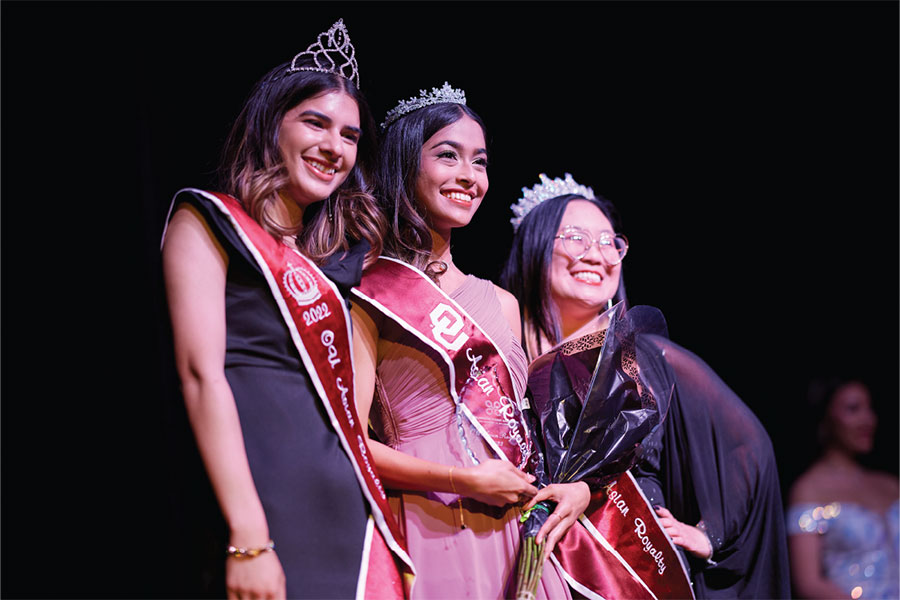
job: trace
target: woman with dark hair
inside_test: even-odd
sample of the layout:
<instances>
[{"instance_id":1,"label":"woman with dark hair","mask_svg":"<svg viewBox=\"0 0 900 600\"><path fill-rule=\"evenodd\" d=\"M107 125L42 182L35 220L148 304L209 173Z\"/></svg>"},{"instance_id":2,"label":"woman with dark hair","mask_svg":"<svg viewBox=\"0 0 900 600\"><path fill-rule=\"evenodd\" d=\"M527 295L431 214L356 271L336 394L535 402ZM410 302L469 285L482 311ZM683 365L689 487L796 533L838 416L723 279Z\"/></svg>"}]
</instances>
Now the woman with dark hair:
<instances>
[{"instance_id":1,"label":"woman with dark hair","mask_svg":"<svg viewBox=\"0 0 900 600\"><path fill-rule=\"evenodd\" d=\"M533 360L562 341L575 336L577 329L593 326L600 316L596 301L588 295L582 302L578 297L565 300L562 294L553 295L551 277L553 262L564 256L554 252L560 235L580 236L577 218L569 217L571 223L561 228L560 224L570 203L574 200L595 205L609 223L608 230L613 232L619 230L619 216L613 204L601 196L596 197L566 174L566 188L582 192L563 194L541 203L540 210L533 214L525 227L520 227L518 219L513 219L519 230L514 240L509 257L501 275L501 284L520 300L522 328L529 360ZM611 277L605 278L601 288L589 284L584 290L607 297L604 303L610 305L626 300L624 283L621 274L622 266L621 259L609 266ZM623 259L627 249L627 239L620 235L621 242L613 237L612 242L620 247ZM555 185L543 173L541 179L545 185Z\"/></svg>"},{"instance_id":2,"label":"woman with dark hair","mask_svg":"<svg viewBox=\"0 0 900 600\"><path fill-rule=\"evenodd\" d=\"M873 598L884 599L900 597L900 573L897 568L900 557L900 484L896 475L866 468L858 460L872 451L877 421L868 386L860 380L849 378L834 378L830 380L814 381L810 386L810 409L819 417L813 421L819 428L820 455L791 487L787 517L792 579L796 594L803 598Z\"/></svg>"},{"instance_id":3,"label":"woman with dark hair","mask_svg":"<svg viewBox=\"0 0 900 600\"><path fill-rule=\"evenodd\" d=\"M565 377L552 369L556 357L600 347L601 356L615 346L621 386L641 389L640 373L663 373L670 386L667 403L662 423L644 442L637 466L631 470L667 535L688 555L694 594L698 597L782 598L789 594L781 500L772 446L766 431L752 412L700 358L668 340L663 315L651 307L627 308L621 265L629 247L613 205L569 176L552 180L542 173L540 182L513 205L515 237L500 283L520 300L523 335L532 365L529 376L533 406L545 404L544 390L570 389L583 403L591 372L577 373L569 369ZM605 339L613 324L616 339Z\"/></svg>"},{"instance_id":4,"label":"woman with dark hair","mask_svg":"<svg viewBox=\"0 0 900 600\"><path fill-rule=\"evenodd\" d=\"M465 93L446 84L400 104L386 116L380 152L376 195L391 219L391 229L385 240L385 257L366 269L352 306L359 419L370 422L376 439L370 440L371 456L391 494L391 504L403 527L416 571L413 598L506 598L515 590L520 504L538 494L529 471L534 450L520 412L527 364L519 340L518 305L512 296L492 283L463 273L454 263L450 246L451 230L469 224L488 190L486 130L480 117L465 104ZM587 504L588 490L582 483L541 491L560 502L544 533L552 546ZM555 567L547 567L537 594L539 598L568 598L567 587Z\"/></svg>"},{"instance_id":5,"label":"woman with dark hair","mask_svg":"<svg viewBox=\"0 0 900 600\"><path fill-rule=\"evenodd\" d=\"M221 169L223 193L186 188L175 196L162 248L164 275L173 331L176 363L193 435L229 531L228 547L222 549L228 598L269 597L349 598L376 587L384 595L403 596L403 578L391 554L409 561L377 476L368 466L360 425L352 416L353 379L347 299L350 287L358 282L365 259L379 255L385 222L368 190L374 147L374 123L360 90L355 53L342 20L337 22L305 51L266 74L253 89L227 140Z\"/></svg>"}]
</instances>

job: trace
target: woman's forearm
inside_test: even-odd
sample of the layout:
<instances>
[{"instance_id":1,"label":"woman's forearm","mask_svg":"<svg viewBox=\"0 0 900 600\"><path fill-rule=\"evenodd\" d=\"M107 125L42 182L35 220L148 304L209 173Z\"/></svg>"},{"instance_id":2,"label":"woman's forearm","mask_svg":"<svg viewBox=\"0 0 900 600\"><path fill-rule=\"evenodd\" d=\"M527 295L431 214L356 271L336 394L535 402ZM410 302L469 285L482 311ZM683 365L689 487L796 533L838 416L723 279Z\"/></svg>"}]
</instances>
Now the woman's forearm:
<instances>
[{"instance_id":1,"label":"woman's forearm","mask_svg":"<svg viewBox=\"0 0 900 600\"><path fill-rule=\"evenodd\" d=\"M462 468L454 468L454 482L450 482L450 472L451 466L437 463L418 458L394 449L379 442L369 440L370 450L382 481L389 487L402 490L419 491L453 492L455 486L459 486Z\"/></svg>"},{"instance_id":2,"label":"woman's forearm","mask_svg":"<svg viewBox=\"0 0 900 600\"><path fill-rule=\"evenodd\" d=\"M520 502L535 495L538 490L531 484L535 477L518 469L506 460L488 459L475 466L444 465L415 457L376 442L369 441L370 449L380 476L387 486L400 490L450 492L469 497L490 505L499 506Z\"/></svg>"}]
</instances>

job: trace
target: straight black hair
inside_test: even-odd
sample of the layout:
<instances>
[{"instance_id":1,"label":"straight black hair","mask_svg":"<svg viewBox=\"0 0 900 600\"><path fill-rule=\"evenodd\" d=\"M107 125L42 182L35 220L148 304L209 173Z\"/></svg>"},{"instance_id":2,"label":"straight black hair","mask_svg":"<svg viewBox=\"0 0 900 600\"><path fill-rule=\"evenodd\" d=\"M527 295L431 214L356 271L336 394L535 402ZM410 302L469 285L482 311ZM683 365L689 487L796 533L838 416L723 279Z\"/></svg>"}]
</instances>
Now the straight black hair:
<instances>
[{"instance_id":1,"label":"straight black hair","mask_svg":"<svg viewBox=\"0 0 900 600\"><path fill-rule=\"evenodd\" d=\"M502 271L500 281L501 285L515 296L519 303L523 334L530 329L535 332L539 345L541 333L555 346L561 341L560 318L551 297L550 270L555 237L567 205L574 200L585 200L597 206L610 221L616 231L620 229L620 218L613 204L601 195L592 200L576 194L568 194L545 200L524 217L513 240L510 255ZM619 285L612 302L627 301L622 268L620 271ZM539 346L538 353L543 351Z\"/></svg>"}]
</instances>

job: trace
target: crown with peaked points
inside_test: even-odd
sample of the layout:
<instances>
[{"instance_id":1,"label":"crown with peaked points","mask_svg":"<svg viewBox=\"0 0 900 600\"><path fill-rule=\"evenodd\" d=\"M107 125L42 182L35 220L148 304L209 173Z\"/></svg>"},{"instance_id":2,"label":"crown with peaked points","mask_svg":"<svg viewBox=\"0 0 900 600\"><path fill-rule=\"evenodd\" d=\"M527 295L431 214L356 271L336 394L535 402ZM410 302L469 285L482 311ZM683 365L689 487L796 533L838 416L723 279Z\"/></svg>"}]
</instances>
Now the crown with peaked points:
<instances>
[{"instance_id":1,"label":"crown with peaked points","mask_svg":"<svg viewBox=\"0 0 900 600\"><path fill-rule=\"evenodd\" d=\"M420 90L420 96L400 101L397 106L388 112L385 117L385 121L381 125L382 129L386 128L392 123L401 117L411 112L430 105L442 103L454 103L464 105L466 104L466 98L464 90L452 88L446 80L441 88L433 88L430 94L425 89Z\"/></svg>"},{"instance_id":2,"label":"crown with peaked points","mask_svg":"<svg viewBox=\"0 0 900 600\"><path fill-rule=\"evenodd\" d=\"M355 83L358 89L360 84L358 70L358 66L355 56L355 49L351 43L347 29L343 22L343 19L339 19L325 32L319 34L316 42L310 45L306 50L295 55L286 73L293 73L299 71L313 71L337 74ZM315 66L297 66L297 62L305 57L310 57Z\"/></svg>"},{"instance_id":3,"label":"crown with peaked points","mask_svg":"<svg viewBox=\"0 0 900 600\"><path fill-rule=\"evenodd\" d=\"M595 199L594 191L590 188L577 183L569 173L565 173L565 179L556 178L552 180L542 172L539 176L541 182L530 189L525 187L522 188L523 196L515 204L511 205L511 209L515 216L510 220L515 233L524 217L536 207L546 200L566 194L576 194L588 199Z\"/></svg>"}]
</instances>

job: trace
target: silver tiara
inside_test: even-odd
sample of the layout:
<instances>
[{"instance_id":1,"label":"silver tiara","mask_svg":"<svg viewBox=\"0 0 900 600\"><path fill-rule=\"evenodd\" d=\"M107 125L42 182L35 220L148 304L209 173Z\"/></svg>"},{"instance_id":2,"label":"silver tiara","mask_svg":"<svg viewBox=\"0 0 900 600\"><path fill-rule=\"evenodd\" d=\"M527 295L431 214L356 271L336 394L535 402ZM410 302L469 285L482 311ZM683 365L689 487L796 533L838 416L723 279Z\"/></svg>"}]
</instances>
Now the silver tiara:
<instances>
[{"instance_id":1,"label":"silver tiara","mask_svg":"<svg viewBox=\"0 0 900 600\"><path fill-rule=\"evenodd\" d=\"M435 104L444 103L454 103L464 105L466 104L466 99L465 92L461 89L454 89L446 81L441 88L432 88L431 94L421 89L419 97L413 97L408 100L401 100L396 107L389 111L386 115L385 120L381 125L383 129L404 115L424 107Z\"/></svg>"},{"instance_id":2,"label":"silver tiara","mask_svg":"<svg viewBox=\"0 0 900 600\"><path fill-rule=\"evenodd\" d=\"M341 18L326 31L319 34L315 43L310 45L306 50L297 54L293 59L286 73L293 73L299 71L313 71L337 74L355 83L359 89L358 65L355 56L355 49L351 43L347 29ZM297 62L303 57L310 57L315 66L297 66Z\"/></svg>"},{"instance_id":3,"label":"silver tiara","mask_svg":"<svg viewBox=\"0 0 900 600\"><path fill-rule=\"evenodd\" d=\"M546 200L559 196L569 194L576 194L588 199L596 199L592 189L577 183L569 173L565 173L565 179L556 178L552 180L542 172L539 176L541 182L530 189L522 187L523 195L511 208L515 216L510 220L515 233L524 217L536 207Z\"/></svg>"}]
</instances>

